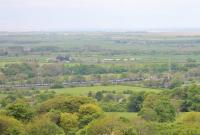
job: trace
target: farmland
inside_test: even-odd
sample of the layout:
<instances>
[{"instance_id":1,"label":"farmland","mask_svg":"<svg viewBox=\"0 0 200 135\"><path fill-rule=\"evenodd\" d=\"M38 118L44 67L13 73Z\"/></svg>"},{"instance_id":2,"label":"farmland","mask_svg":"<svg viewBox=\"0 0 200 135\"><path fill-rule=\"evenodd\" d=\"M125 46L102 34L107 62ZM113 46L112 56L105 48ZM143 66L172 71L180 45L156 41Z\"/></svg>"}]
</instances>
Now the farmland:
<instances>
[{"instance_id":1,"label":"farmland","mask_svg":"<svg viewBox=\"0 0 200 135\"><path fill-rule=\"evenodd\" d=\"M0 131L2 130L3 135L18 133L18 135L99 135L105 134L134 135L162 135L166 134L181 135L199 135L199 116L200 106L199 102L200 88L200 33L160 33L138 32L33 32L11 33L2 32L0 35ZM2 129L1 125L6 125Z\"/></svg>"}]
</instances>

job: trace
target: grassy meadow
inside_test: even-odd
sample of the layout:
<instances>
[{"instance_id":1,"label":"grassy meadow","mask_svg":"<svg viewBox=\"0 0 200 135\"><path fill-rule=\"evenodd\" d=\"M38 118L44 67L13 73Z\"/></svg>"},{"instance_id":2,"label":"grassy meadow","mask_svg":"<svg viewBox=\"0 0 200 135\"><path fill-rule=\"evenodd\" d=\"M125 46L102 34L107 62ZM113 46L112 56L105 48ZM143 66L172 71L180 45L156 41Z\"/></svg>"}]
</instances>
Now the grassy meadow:
<instances>
[{"instance_id":1,"label":"grassy meadow","mask_svg":"<svg viewBox=\"0 0 200 135\"><path fill-rule=\"evenodd\" d=\"M51 89L54 91L58 94L63 94L75 96L83 95L87 95L90 92L94 92L94 93L98 91L111 91L109 92L115 91L117 93L123 93L123 91L127 91L128 90L135 92L143 92L141 91L150 92L159 92L163 90L158 89L146 88L130 86L116 85L111 85L109 86L96 86L80 87L69 88L55 89Z\"/></svg>"}]
</instances>

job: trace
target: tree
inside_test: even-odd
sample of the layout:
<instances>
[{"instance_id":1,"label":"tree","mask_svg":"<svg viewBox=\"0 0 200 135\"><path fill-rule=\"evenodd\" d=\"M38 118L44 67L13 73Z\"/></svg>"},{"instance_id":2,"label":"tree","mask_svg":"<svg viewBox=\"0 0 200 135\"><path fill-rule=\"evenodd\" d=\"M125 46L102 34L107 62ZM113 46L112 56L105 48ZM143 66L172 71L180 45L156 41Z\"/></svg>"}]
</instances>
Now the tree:
<instances>
[{"instance_id":1,"label":"tree","mask_svg":"<svg viewBox=\"0 0 200 135\"><path fill-rule=\"evenodd\" d=\"M154 110L156 113L158 117L158 121L161 122L171 122L175 120L176 116L176 111L173 105L170 105L172 104L168 101L166 100L162 100L160 101L155 105Z\"/></svg>"},{"instance_id":2,"label":"tree","mask_svg":"<svg viewBox=\"0 0 200 135\"><path fill-rule=\"evenodd\" d=\"M87 79L83 76L81 75L73 75L72 77L71 75L70 81L73 82L83 82Z\"/></svg>"},{"instance_id":3,"label":"tree","mask_svg":"<svg viewBox=\"0 0 200 135\"><path fill-rule=\"evenodd\" d=\"M1 71L0 73L0 85L5 83L6 79L6 77Z\"/></svg>"},{"instance_id":4,"label":"tree","mask_svg":"<svg viewBox=\"0 0 200 135\"><path fill-rule=\"evenodd\" d=\"M100 116L102 111L101 112L101 108L94 104L87 104L80 106L79 113L79 126L82 127L83 127L88 124L95 119L96 119Z\"/></svg>"},{"instance_id":5,"label":"tree","mask_svg":"<svg viewBox=\"0 0 200 135\"><path fill-rule=\"evenodd\" d=\"M143 103L143 106L140 112L139 111L139 115L143 118L147 120L153 121L164 122L170 122L175 120L176 115L176 111L175 107L171 104L169 99L167 97L163 97L163 95L157 94L149 94L145 99Z\"/></svg>"},{"instance_id":6,"label":"tree","mask_svg":"<svg viewBox=\"0 0 200 135\"><path fill-rule=\"evenodd\" d=\"M191 85L193 86L187 86L182 88L178 88L172 91L171 96L172 94L172 98L177 98L182 101L180 108L180 110L184 112L193 111L200 111L200 87L196 85Z\"/></svg>"},{"instance_id":7,"label":"tree","mask_svg":"<svg viewBox=\"0 0 200 135\"><path fill-rule=\"evenodd\" d=\"M112 101L108 102L100 102L100 105L102 109L106 112L126 112L127 110L127 105L125 101L121 102Z\"/></svg>"},{"instance_id":8,"label":"tree","mask_svg":"<svg viewBox=\"0 0 200 135\"><path fill-rule=\"evenodd\" d=\"M4 98L0 101L1 106L4 107L9 104L14 102L18 99L16 98L20 98L15 94L11 94L13 95L9 95Z\"/></svg>"},{"instance_id":9,"label":"tree","mask_svg":"<svg viewBox=\"0 0 200 135\"><path fill-rule=\"evenodd\" d=\"M128 110L131 112L137 112L141 110L142 104L144 100L144 94L146 93L143 92L139 92L141 93L136 93L132 94L129 98L128 104L127 107L128 105Z\"/></svg>"},{"instance_id":10,"label":"tree","mask_svg":"<svg viewBox=\"0 0 200 135\"><path fill-rule=\"evenodd\" d=\"M60 118L60 124L59 122L60 127L62 127L67 135L70 135L75 134L75 133L78 129L78 116L76 114L66 113L61 113Z\"/></svg>"},{"instance_id":11,"label":"tree","mask_svg":"<svg viewBox=\"0 0 200 135\"><path fill-rule=\"evenodd\" d=\"M97 100L97 101L101 101L103 98L103 93L101 91L97 91L99 92L96 92L95 97Z\"/></svg>"},{"instance_id":12,"label":"tree","mask_svg":"<svg viewBox=\"0 0 200 135\"><path fill-rule=\"evenodd\" d=\"M0 120L0 134L3 135L25 135L25 130L22 124L17 120L11 117L1 115Z\"/></svg>"},{"instance_id":13,"label":"tree","mask_svg":"<svg viewBox=\"0 0 200 135\"><path fill-rule=\"evenodd\" d=\"M28 121L32 120L32 119L34 116L34 112L30 107L28 104L24 103L17 103L9 105L8 104L7 111L8 115L13 116L17 119L20 120L24 121Z\"/></svg>"},{"instance_id":14,"label":"tree","mask_svg":"<svg viewBox=\"0 0 200 135\"><path fill-rule=\"evenodd\" d=\"M33 78L35 75L36 77L36 71L35 67L36 69L35 65L32 65L25 63L18 64L16 63L14 64L9 64L5 65L5 69L4 67L2 71L6 76L15 76L21 74L27 75L26 76L26 77Z\"/></svg>"},{"instance_id":15,"label":"tree","mask_svg":"<svg viewBox=\"0 0 200 135\"><path fill-rule=\"evenodd\" d=\"M49 119L42 117L39 118L28 124L27 129L26 127L28 135L65 135L64 131L60 128L54 123L49 120Z\"/></svg>"},{"instance_id":16,"label":"tree","mask_svg":"<svg viewBox=\"0 0 200 135\"><path fill-rule=\"evenodd\" d=\"M63 74L63 65L61 64L45 64L47 65L43 65L42 70L42 75L45 76L52 76L50 77L61 75Z\"/></svg>"},{"instance_id":17,"label":"tree","mask_svg":"<svg viewBox=\"0 0 200 135\"><path fill-rule=\"evenodd\" d=\"M115 117L104 117L106 118L98 119L89 124L89 125L85 130L88 131L84 134L84 130L83 133L81 135L137 135L136 131L131 127L130 128L130 124L128 123L122 122L124 121L120 119Z\"/></svg>"},{"instance_id":18,"label":"tree","mask_svg":"<svg viewBox=\"0 0 200 135\"><path fill-rule=\"evenodd\" d=\"M182 82L183 79L173 79L171 83L170 89L171 88L172 89L178 87L179 87L183 84L183 80Z\"/></svg>"},{"instance_id":19,"label":"tree","mask_svg":"<svg viewBox=\"0 0 200 135\"><path fill-rule=\"evenodd\" d=\"M87 96L89 97L93 97L93 93L90 91L89 91Z\"/></svg>"},{"instance_id":20,"label":"tree","mask_svg":"<svg viewBox=\"0 0 200 135\"><path fill-rule=\"evenodd\" d=\"M57 96L44 102L40 104L39 109L38 111L41 112L47 112L51 110L52 109L59 110L63 112L67 112L71 113L78 112L81 105L87 104L90 103L95 103L95 102L92 98L79 96L78 97L74 97L68 96L67 97L63 96Z\"/></svg>"},{"instance_id":21,"label":"tree","mask_svg":"<svg viewBox=\"0 0 200 135\"><path fill-rule=\"evenodd\" d=\"M158 117L156 112L151 108L142 108L138 114L143 118L148 121L158 121Z\"/></svg>"}]
</instances>

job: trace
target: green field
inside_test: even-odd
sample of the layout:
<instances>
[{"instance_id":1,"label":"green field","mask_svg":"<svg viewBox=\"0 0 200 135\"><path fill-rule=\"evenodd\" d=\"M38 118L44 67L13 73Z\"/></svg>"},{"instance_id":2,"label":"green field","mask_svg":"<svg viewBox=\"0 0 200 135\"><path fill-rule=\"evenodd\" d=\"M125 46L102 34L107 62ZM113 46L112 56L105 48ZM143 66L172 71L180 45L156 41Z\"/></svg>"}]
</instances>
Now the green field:
<instances>
[{"instance_id":1,"label":"green field","mask_svg":"<svg viewBox=\"0 0 200 135\"><path fill-rule=\"evenodd\" d=\"M136 114L138 113L130 112L106 112L105 115L107 116L114 117L112 116L119 117L123 117L128 119L131 120L137 117L141 117ZM185 116L189 116L191 114L200 114L200 112L182 112L178 114L177 115L175 123L176 121L177 123L183 121L185 117Z\"/></svg>"},{"instance_id":2,"label":"green field","mask_svg":"<svg viewBox=\"0 0 200 135\"><path fill-rule=\"evenodd\" d=\"M156 89L146 88L138 87L128 86L116 85L112 85L110 86L98 86L82 87L69 88L57 89L53 89L56 93L60 94L64 94L76 96L81 95L87 95L91 90L91 92L104 91L116 91L118 93L128 90L130 90L136 92L144 91L155 92L159 92L162 90Z\"/></svg>"},{"instance_id":3,"label":"green field","mask_svg":"<svg viewBox=\"0 0 200 135\"><path fill-rule=\"evenodd\" d=\"M1 94L0 92L0 99L2 99L8 95L5 94Z\"/></svg>"}]
</instances>

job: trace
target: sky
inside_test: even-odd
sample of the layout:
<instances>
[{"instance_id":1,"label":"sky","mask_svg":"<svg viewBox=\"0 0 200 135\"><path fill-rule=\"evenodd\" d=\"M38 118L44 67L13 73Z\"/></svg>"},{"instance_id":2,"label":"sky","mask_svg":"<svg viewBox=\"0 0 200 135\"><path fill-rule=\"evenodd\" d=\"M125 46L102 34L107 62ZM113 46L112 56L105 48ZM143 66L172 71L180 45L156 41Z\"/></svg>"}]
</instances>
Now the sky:
<instances>
[{"instance_id":1,"label":"sky","mask_svg":"<svg viewBox=\"0 0 200 135\"><path fill-rule=\"evenodd\" d=\"M168 29L190 29L200 28L200 0L0 0L0 31L90 31L119 30L124 30L128 31L137 30L145 30Z\"/></svg>"}]
</instances>

